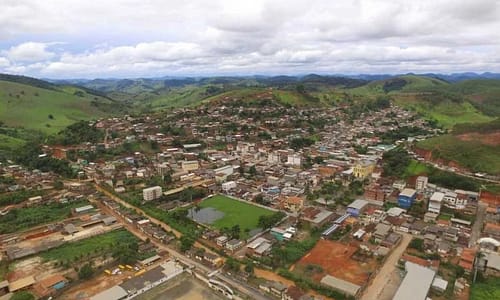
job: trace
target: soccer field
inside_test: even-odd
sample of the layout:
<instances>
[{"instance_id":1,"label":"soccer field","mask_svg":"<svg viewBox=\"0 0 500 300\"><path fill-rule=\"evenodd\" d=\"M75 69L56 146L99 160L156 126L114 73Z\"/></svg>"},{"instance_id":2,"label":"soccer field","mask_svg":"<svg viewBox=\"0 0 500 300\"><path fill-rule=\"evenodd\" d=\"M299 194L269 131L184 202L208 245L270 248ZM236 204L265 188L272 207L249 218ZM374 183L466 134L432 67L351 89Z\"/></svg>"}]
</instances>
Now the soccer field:
<instances>
[{"instance_id":1,"label":"soccer field","mask_svg":"<svg viewBox=\"0 0 500 300\"><path fill-rule=\"evenodd\" d=\"M200 203L198 207L205 208L211 207L225 214L223 217L215 221L211 226L220 229L225 227L230 228L235 225L239 225L241 230L241 234L243 238L249 237L248 236L246 229L250 231L258 228L258 221L260 216L265 215L272 215L274 212L268 209L263 208L250 204L239 201L220 195L216 195L205 200Z\"/></svg>"}]
</instances>

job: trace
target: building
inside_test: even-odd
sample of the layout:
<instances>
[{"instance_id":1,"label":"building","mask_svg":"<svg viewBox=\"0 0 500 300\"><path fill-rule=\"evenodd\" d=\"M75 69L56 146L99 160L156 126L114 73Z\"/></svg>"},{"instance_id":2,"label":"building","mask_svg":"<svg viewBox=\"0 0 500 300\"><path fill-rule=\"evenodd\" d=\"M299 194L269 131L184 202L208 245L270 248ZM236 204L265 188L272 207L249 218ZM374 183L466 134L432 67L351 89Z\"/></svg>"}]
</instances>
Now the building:
<instances>
[{"instance_id":1,"label":"building","mask_svg":"<svg viewBox=\"0 0 500 300\"><path fill-rule=\"evenodd\" d=\"M297 154L290 154L292 155L288 155L287 160L287 164L289 165L296 166L300 166L301 164L301 156Z\"/></svg>"},{"instance_id":2,"label":"building","mask_svg":"<svg viewBox=\"0 0 500 300\"><path fill-rule=\"evenodd\" d=\"M216 244L221 247L224 247L228 240L229 240L227 236L223 235L216 238Z\"/></svg>"},{"instance_id":3,"label":"building","mask_svg":"<svg viewBox=\"0 0 500 300\"><path fill-rule=\"evenodd\" d=\"M356 163L353 168L353 174L355 178L359 178L362 179L366 178L372 174L374 170L376 165L374 161L363 160Z\"/></svg>"},{"instance_id":4,"label":"building","mask_svg":"<svg viewBox=\"0 0 500 300\"><path fill-rule=\"evenodd\" d=\"M128 294L122 287L118 286L114 286L110 288L101 292L90 298L92 300L119 300L127 298Z\"/></svg>"},{"instance_id":5,"label":"building","mask_svg":"<svg viewBox=\"0 0 500 300\"><path fill-rule=\"evenodd\" d=\"M416 184L415 186L417 191L422 191L426 189L428 182L428 177L426 176L418 176L416 180Z\"/></svg>"},{"instance_id":6,"label":"building","mask_svg":"<svg viewBox=\"0 0 500 300\"><path fill-rule=\"evenodd\" d=\"M251 255L252 256L261 257L267 255L270 251L272 247L272 243L268 240L262 237L258 237L258 238L251 242L247 245L247 254Z\"/></svg>"},{"instance_id":7,"label":"building","mask_svg":"<svg viewBox=\"0 0 500 300\"><path fill-rule=\"evenodd\" d=\"M320 283L326 286L327 286L347 295L353 296L357 295L361 288L361 286L355 284L332 276L330 275L326 275L321 279Z\"/></svg>"},{"instance_id":8,"label":"building","mask_svg":"<svg viewBox=\"0 0 500 300\"><path fill-rule=\"evenodd\" d=\"M416 190L408 188L406 188L402 190L398 196L398 205L403 208L407 209L411 207L411 206L414 202L416 198Z\"/></svg>"},{"instance_id":9,"label":"building","mask_svg":"<svg viewBox=\"0 0 500 300\"><path fill-rule=\"evenodd\" d=\"M331 221L335 218L335 214L332 212L321 208L311 207L306 207L302 212L300 218L304 221L310 223L312 227L316 227L316 228L324 226L327 223Z\"/></svg>"},{"instance_id":10,"label":"building","mask_svg":"<svg viewBox=\"0 0 500 300\"><path fill-rule=\"evenodd\" d=\"M405 269L406 273L404 278L397 291L392 300L425 300L434 280L436 273L434 270L430 269L408 261L405 261Z\"/></svg>"},{"instance_id":11,"label":"building","mask_svg":"<svg viewBox=\"0 0 500 300\"><path fill-rule=\"evenodd\" d=\"M223 191L227 192L231 190L236 188L237 185L235 181L230 181L222 183L222 187L221 185Z\"/></svg>"},{"instance_id":12,"label":"building","mask_svg":"<svg viewBox=\"0 0 500 300\"><path fill-rule=\"evenodd\" d=\"M456 204L457 196L458 195L454 192L449 191L445 193L443 200L446 205L450 207L455 208Z\"/></svg>"},{"instance_id":13,"label":"building","mask_svg":"<svg viewBox=\"0 0 500 300\"><path fill-rule=\"evenodd\" d=\"M155 187L151 187L144 189L143 190L143 200L146 201L151 201L157 199L159 199L162 195L162 188L159 186L153 186Z\"/></svg>"},{"instance_id":14,"label":"building","mask_svg":"<svg viewBox=\"0 0 500 300\"><path fill-rule=\"evenodd\" d=\"M354 201L347 207L347 213L351 214L353 216L357 217L363 213L366 209L368 206L368 201L360 199L358 199Z\"/></svg>"},{"instance_id":15,"label":"building","mask_svg":"<svg viewBox=\"0 0 500 300\"><path fill-rule=\"evenodd\" d=\"M430 197L429 202L428 208L428 212L430 212L438 214L440 213L441 205L442 201L443 202L445 195L444 193L438 192L434 192L432 196Z\"/></svg>"},{"instance_id":16,"label":"building","mask_svg":"<svg viewBox=\"0 0 500 300\"><path fill-rule=\"evenodd\" d=\"M41 298L46 297L53 295L58 291L65 287L68 282L68 280L64 277L58 274L56 274L48 277L38 282L33 286L33 290L34 290L36 295Z\"/></svg>"},{"instance_id":17,"label":"building","mask_svg":"<svg viewBox=\"0 0 500 300\"><path fill-rule=\"evenodd\" d=\"M391 229L391 226L383 223L378 223L375 228L375 233L374 231L373 236L378 243L382 242L388 235Z\"/></svg>"},{"instance_id":18,"label":"building","mask_svg":"<svg viewBox=\"0 0 500 300\"><path fill-rule=\"evenodd\" d=\"M229 241L225 244L226 249L227 249L234 252L235 251L242 247L244 243L240 240L236 239L233 239Z\"/></svg>"},{"instance_id":19,"label":"building","mask_svg":"<svg viewBox=\"0 0 500 300\"><path fill-rule=\"evenodd\" d=\"M183 161L181 162L181 166L182 170L190 172L189 171L199 170L199 163L197 160L194 160L190 161Z\"/></svg>"},{"instance_id":20,"label":"building","mask_svg":"<svg viewBox=\"0 0 500 300\"><path fill-rule=\"evenodd\" d=\"M304 203L304 199L300 197L294 196L287 196L282 199L282 207L287 210L294 212L297 212L303 209Z\"/></svg>"}]
</instances>

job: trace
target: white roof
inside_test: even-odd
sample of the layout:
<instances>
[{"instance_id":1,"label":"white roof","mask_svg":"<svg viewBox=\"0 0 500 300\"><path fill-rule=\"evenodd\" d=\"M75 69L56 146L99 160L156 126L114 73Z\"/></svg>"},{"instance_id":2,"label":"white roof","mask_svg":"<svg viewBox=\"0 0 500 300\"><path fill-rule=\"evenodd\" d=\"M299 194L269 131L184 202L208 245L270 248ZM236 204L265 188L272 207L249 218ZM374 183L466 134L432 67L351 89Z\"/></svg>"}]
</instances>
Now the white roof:
<instances>
[{"instance_id":1,"label":"white roof","mask_svg":"<svg viewBox=\"0 0 500 300\"><path fill-rule=\"evenodd\" d=\"M322 278L320 282L325 285L329 286L335 289L350 295L356 295L361 287L360 286L344 280L328 275L327 275Z\"/></svg>"},{"instance_id":2,"label":"white roof","mask_svg":"<svg viewBox=\"0 0 500 300\"><path fill-rule=\"evenodd\" d=\"M406 274L402 282L392 300L426 300L428 292L431 286L435 276L435 271L433 270L408 261L405 264Z\"/></svg>"},{"instance_id":3,"label":"white roof","mask_svg":"<svg viewBox=\"0 0 500 300\"><path fill-rule=\"evenodd\" d=\"M354 200L348 207L348 208L361 209L367 205L368 203L368 201L360 199L356 199L358 200Z\"/></svg>"},{"instance_id":4,"label":"white roof","mask_svg":"<svg viewBox=\"0 0 500 300\"><path fill-rule=\"evenodd\" d=\"M500 271L500 255L499 255L495 253L489 253L486 255L487 263L487 267L490 268Z\"/></svg>"},{"instance_id":5,"label":"white roof","mask_svg":"<svg viewBox=\"0 0 500 300\"><path fill-rule=\"evenodd\" d=\"M390 216L400 216L403 212L404 214L405 210L401 208L397 207L393 207L391 208L387 211L387 214Z\"/></svg>"},{"instance_id":6,"label":"white roof","mask_svg":"<svg viewBox=\"0 0 500 300\"><path fill-rule=\"evenodd\" d=\"M92 300L114 300L121 299L127 296L129 294L121 287L119 286L115 286L102 292L90 298Z\"/></svg>"},{"instance_id":7,"label":"white roof","mask_svg":"<svg viewBox=\"0 0 500 300\"><path fill-rule=\"evenodd\" d=\"M430 199L430 201L432 201L441 202L444 198L445 194L441 192L434 192Z\"/></svg>"},{"instance_id":8,"label":"white roof","mask_svg":"<svg viewBox=\"0 0 500 300\"><path fill-rule=\"evenodd\" d=\"M416 190L408 188L406 188L402 190L400 194L401 196L412 197L413 197L416 192Z\"/></svg>"},{"instance_id":9,"label":"white roof","mask_svg":"<svg viewBox=\"0 0 500 300\"><path fill-rule=\"evenodd\" d=\"M436 277L433 282L431 286L439 289L443 291L446 290L448 283L449 282L439 277Z\"/></svg>"},{"instance_id":10,"label":"white roof","mask_svg":"<svg viewBox=\"0 0 500 300\"><path fill-rule=\"evenodd\" d=\"M246 246L248 247L246 248L254 249L258 247L263 243L265 242L269 242L268 240L262 237L258 237L258 238L254 240Z\"/></svg>"}]
</instances>

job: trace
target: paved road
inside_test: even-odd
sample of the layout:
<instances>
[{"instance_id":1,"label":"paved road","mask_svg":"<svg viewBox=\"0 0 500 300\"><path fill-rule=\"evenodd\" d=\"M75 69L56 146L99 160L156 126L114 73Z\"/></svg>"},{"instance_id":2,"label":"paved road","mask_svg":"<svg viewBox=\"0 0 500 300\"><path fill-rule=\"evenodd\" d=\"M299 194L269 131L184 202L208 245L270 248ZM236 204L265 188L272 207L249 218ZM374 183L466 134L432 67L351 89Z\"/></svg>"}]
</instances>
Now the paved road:
<instances>
[{"instance_id":1,"label":"paved road","mask_svg":"<svg viewBox=\"0 0 500 300\"><path fill-rule=\"evenodd\" d=\"M269 298L261 293L258 289L229 277L221 273L215 275L219 280L223 281L238 290L242 293L249 296L251 299L262 300L268 300ZM158 248L166 251L173 257L187 265L191 265L208 274L214 270L209 267L189 258L169 247L157 241L153 238L150 238L150 241L155 244ZM134 206L128 203L97 185L96 188L107 195L113 200L127 207L138 210L150 219L154 223L158 224L167 230L171 230L177 237L181 237L181 233L172 229L171 227L164 223L147 215L145 212ZM121 220L125 227L131 232L143 240L150 237L140 231L134 226L125 221L117 214L110 209L103 205L100 208L111 214Z\"/></svg>"},{"instance_id":2,"label":"paved road","mask_svg":"<svg viewBox=\"0 0 500 300\"><path fill-rule=\"evenodd\" d=\"M480 237L481 232L484 221L487 205L479 202L476 217L476 219L472 227L471 234L471 236L469 240L469 247L472 247Z\"/></svg>"},{"instance_id":3,"label":"paved road","mask_svg":"<svg viewBox=\"0 0 500 300\"><path fill-rule=\"evenodd\" d=\"M404 252L413 237L409 234L403 234L402 242L394 249L386 260L384 264L374 279L361 296L360 300L371 300L378 299L383 291L385 286L388 282L388 280L396 268L399 259Z\"/></svg>"}]
</instances>

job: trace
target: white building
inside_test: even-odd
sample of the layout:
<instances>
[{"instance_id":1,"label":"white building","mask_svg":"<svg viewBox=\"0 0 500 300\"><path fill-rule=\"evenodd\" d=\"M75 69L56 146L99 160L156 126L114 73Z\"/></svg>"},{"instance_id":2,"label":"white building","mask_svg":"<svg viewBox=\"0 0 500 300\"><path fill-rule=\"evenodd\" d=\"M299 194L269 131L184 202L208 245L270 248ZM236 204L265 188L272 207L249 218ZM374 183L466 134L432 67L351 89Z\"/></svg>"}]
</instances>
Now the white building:
<instances>
[{"instance_id":1,"label":"white building","mask_svg":"<svg viewBox=\"0 0 500 300\"><path fill-rule=\"evenodd\" d=\"M290 154L292 155L288 155L287 160L287 164L294 166L300 166L301 164L301 156L297 154Z\"/></svg>"},{"instance_id":2,"label":"white building","mask_svg":"<svg viewBox=\"0 0 500 300\"><path fill-rule=\"evenodd\" d=\"M231 190L232 189L236 188L237 185L235 181L227 181L229 182L222 183L222 190L226 192Z\"/></svg>"},{"instance_id":3,"label":"white building","mask_svg":"<svg viewBox=\"0 0 500 300\"><path fill-rule=\"evenodd\" d=\"M429 202L428 211L431 212L438 214L440 213L441 203L442 203L445 196L445 194L441 192L436 192L430 197Z\"/></svg>"},{"instance_id":4,"label":"white building","mask_svg":"<svg viewBox=\"0 0 500 300\"><path fill-rule=\"evenodd\" d=\"M457 194L454 192L449 191L445 193L444 198L443 200L446 205L450 207L455 208L456 206Z\"/></svg>"},{"instance_id":5,"label":"white building","mask_svg":"<svg viewBox=\"0 0 500 300\"><path fill-rule=\"evenodd\" d=\"M144 189L143 190L143 200L146 201L151 201L160 198L162 194L162 188L159 186L153 186L155 187L151 187Z\"/></svg>"},{"instance_id":6,"label":"white building","mask_svg":"<svg viewBox=\"0 0 500 300\"><path fill-rule=\"evenodd\" d=\"M418 176L416 180L416 190L418 191L422 191L426 189L428 182L428 177L424 176Z\"/></svg>"}]
</instances>

